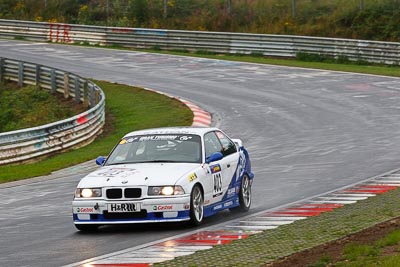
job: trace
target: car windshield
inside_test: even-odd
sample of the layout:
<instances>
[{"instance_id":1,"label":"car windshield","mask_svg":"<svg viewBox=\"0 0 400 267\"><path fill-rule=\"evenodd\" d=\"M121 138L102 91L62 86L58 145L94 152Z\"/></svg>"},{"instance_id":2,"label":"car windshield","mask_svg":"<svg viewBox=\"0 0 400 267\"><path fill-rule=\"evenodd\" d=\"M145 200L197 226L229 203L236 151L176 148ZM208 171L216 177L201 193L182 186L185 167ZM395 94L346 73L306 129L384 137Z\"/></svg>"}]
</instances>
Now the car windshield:
<instances>
[{"instance_id":1,"label":"car windshield","mask_svg":"<svg viewBox=\"0 0 400 267\"><path fill-rule=\"evenodd\" d=\"M144 135L132 136L123 138L110 154L106 163L106 165L153 162L170 162L201 163L201 142L200 136L187 134L153 134L151 135Z\"/></svg>"}]
</instances>

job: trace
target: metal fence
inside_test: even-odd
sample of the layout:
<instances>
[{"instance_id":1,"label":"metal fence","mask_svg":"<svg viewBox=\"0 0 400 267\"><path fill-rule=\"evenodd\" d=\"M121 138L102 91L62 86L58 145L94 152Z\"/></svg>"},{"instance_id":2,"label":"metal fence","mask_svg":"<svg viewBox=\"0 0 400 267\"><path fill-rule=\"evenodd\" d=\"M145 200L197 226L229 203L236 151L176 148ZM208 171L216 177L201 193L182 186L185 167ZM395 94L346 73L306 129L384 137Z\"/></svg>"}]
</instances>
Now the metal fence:
<instances>
[{"instance_id":1,"label":"metal fence","mask_svg":"<svg viewBox=\"0 0 400 267\"><path fill-rule=\"evenodd\" d=\"M37 127L8 132L0 133L0 165L14 163L31 161L51 154L83 146L93 141L97 135L101 133L105 120L105 96L101 89L95 84L76 75L60 70L31 63L18 61L10 59L0 58L0 82L8 81L14 81L21 85L33 85L53 93L62 93L65 98L73 98L76 102L80 102L88 108L87 111L73 117L60 121Z\"/></svg>"},{"instance_id":2,"label":"metal fence","mask_svg":"<svg viewBox=\"0 0 400 267\"><path fill-rule=\"evenodd\" d=\"M218 53L241 54L261 54L266 56L287 57L295 57L299 52L324 55L331 57L345 57L350 60L360 60L370 62L396 65L400 65L400 43L330 38L309 37L284 35L250 34L216 32L186 31L155 29L125 28L115 27L102 27L81 25L35 22L28 21L0 20L0 38L10 38L63 43L78 43L85 44L119 46L137 48L151 48L170 50L207 51Z\"/></svg>"}]
</instances>

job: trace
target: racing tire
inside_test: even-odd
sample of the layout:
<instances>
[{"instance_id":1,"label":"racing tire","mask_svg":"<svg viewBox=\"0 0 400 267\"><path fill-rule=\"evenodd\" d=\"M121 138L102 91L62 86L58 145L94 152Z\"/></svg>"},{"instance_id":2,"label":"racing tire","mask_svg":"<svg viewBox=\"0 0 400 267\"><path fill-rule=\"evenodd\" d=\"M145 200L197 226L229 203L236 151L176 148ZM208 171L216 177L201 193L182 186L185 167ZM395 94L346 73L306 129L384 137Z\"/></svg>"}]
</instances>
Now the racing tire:
<instances>
[{"instance_id":1,"label":"racing tire","mask_svg":"<svg viewBox=\"0 0 400 267\"><path fill-rule=\"evenodd\" d=\"M201 224L204 217L204 198L203 193L199 185L195 185L192 190L190 200L190 217L189 224L193 226L197 226Z\"/></svg>"},{"instance_id":2,"label":"racing tire","mask_svg":"<svg viewBox=\"0 0 400 267\"><path fill-rule=\"evenodd\" d=\"M87 232L93 232L97 231L99 226L94 224L75 224L76 229L80 230L78 231Z\"/></svg>"},{"instance_id":3,"label":"racing tire","mask_svg":"<svg viewBox=\"0 0 400 267\"><path fill-rule=\"evenodd\" d=\"M250 209L251 203L251 182L249 177L245 174L242 179L242 180L239 192L239 206L231 209L229 210L233 211L246 212Z\"/></svg>"}]
</instances>

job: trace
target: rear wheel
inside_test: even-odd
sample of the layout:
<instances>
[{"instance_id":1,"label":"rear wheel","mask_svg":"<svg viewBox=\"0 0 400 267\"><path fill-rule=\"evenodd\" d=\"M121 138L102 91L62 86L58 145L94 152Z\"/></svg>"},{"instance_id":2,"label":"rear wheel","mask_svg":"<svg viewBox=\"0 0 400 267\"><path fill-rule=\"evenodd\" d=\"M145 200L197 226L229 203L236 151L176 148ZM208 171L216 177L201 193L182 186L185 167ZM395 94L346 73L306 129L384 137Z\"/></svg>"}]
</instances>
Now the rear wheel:
<instances>
[{"instance_id":1,"label":"rear wheel","mask_svg":"<svg viewBox=\"0 0 400 267\"><path fill-rule=\"evenodd\" d=\"M192 190L191 194L190 205L190 219L189 223L194 226L200 225L203 219L204 213L204 199L202 191L199 185L195 185Z\"/></svg>"},{"instance_id":2,"label":"rear wheel","mask_svg":"<svg viewBox=\"0 0 400 267\"><path fill-rule=\"evenodd\" d=\"M251 205L251 183L250 178L246 175L244 175L242 179L241 185L239 193L239 206L232 209L234 211L238 211L245 212L249 210Z\"/></svg>"},{"instance_id":3,"label":"rear wheel","mask_svg":"<svg viewBox=\"0 0 400 267\"><path fill-rule=\"evenodd\" d=\"M94 224L75 224L75 226L79 231L86 232L92 232L97 231L97 230L99 226Z\"/></svg>"}]
</instances>

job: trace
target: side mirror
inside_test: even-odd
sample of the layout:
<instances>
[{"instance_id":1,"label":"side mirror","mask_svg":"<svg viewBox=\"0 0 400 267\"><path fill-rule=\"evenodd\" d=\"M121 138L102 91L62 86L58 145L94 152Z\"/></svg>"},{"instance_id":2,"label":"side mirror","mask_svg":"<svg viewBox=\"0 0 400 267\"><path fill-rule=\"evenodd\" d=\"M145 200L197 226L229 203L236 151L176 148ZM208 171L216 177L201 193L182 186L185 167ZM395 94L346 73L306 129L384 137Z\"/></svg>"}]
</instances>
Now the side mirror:
<instances>
[{"instance_id":1,"label":"side mirror","mask_svg":"<svg viewBox=\"0 0 400 267\"><path fill-rule=\"evenodd\" d=\"M212 154L207 158L206 159L206 163L208 164L215 161L221 160L223 158L223 154L220 152L215 152Z\"/></svg>"},{"instance_id":2,"label":"side mirror","mask_svg":"<svg viewBox=\"0 0 400 267\"><path fill-rule=\"evenodd\" d=\"M238 149L243 146L243 144L242 140L238 139L232 139L232 140L236 145Z\"/></svg>"},{"instance_id":3,"label":"side mirror","mask_svg":"<svg viewBox=\"0 0 400 267\"><path fill-rule=\"evenodd\" d=\"M100 166L102 166L104 163L106 159L105 157L101 156L99 156L96 160L96 164Z\"/></svg>"}]
</instances>

